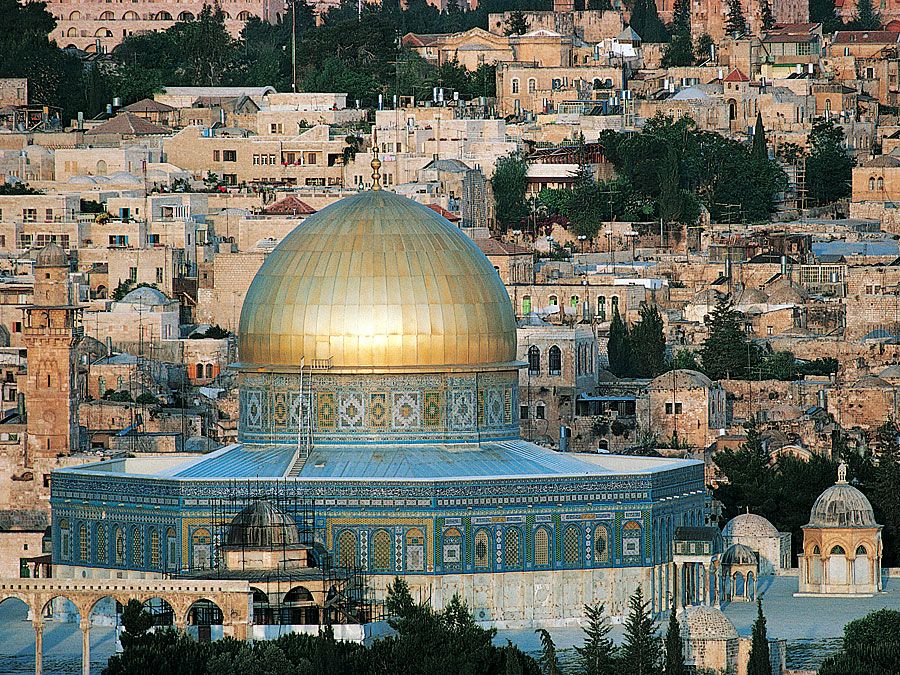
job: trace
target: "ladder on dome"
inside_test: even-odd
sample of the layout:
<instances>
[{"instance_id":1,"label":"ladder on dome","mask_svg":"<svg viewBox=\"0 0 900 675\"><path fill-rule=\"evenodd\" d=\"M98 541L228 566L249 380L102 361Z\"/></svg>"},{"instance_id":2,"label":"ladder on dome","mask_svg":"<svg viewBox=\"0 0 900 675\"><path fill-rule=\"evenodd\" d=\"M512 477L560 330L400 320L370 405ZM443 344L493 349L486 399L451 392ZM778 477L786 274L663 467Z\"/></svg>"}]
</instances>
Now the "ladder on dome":
<instances>
[{"instance_id":1,"label":"ladder on dome","mask_svg":"<svg viewBox=\"0 0 900 675\"><path fill-rule=\"evenodd\" d=\"M300 370L300 396L298 414L298 422L297 445L286 477L293 478L299 477L311 453L313 445L313 390L311 382L304 378L308 371L315 370L328 370L331 366L331 359L314 359L311 366L306 366L305 357L301 357Z\"/></svg>"}]
</instances>

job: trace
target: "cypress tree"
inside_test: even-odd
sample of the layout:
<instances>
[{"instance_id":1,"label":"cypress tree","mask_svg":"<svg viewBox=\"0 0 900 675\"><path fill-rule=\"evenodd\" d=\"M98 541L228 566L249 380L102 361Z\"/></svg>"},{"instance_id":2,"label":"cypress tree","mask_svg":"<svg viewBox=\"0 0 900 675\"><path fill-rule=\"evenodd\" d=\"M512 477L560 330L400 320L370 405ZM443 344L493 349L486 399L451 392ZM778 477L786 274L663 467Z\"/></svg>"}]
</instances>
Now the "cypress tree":
<instances>
[{"instance_id":1,"label":"cypress tree","mask_svg":"<svg viewBox=\"0 0 900 675\"><path fill-rule=\"evenodd\" d=\"M604 606L602 603L592 606L586 605L584 609L588 625L583 629L585 636L583 646L576 648L584 675L615 675L617 671L617 664L614 654L614 644L608 637L610 627L604 615Z\"/></svg>"},{"instance_id":2,"label":"cypress tree","mask_svg":"<svg viewBox=\"0 0 900 675\"><path fill-rule=\"evenodd\" d=\"M684 660L683 645L680 633L680 627L675 609L671 609L669 622L665 638L665 662L664 675L687 675L688 672Z\"/></svg>"},{"instance_id":3,"label":"cypress tree","mask_svg":"<svg viewBox=\"0 0 900 675\"><path fill-rule=\"evenodd\" d=\"M700 352L703 369L711 379L739 378L748 374L748 338L742 326L741 314L734 307L730 295L720 295L717 299L711 318L708 336L704 342Z\"/></svg>"},{"instance_id":4,"label":"cypress tree","mask_svg":"<svg viewBox=\"0 0 900 675\"><path fill-rule=\"evenodd\" d=\"M771 667L770 654L766 628L766 620L763 614L761 603L761 599L757 598L757 602L758 614L752 628L752 640L748 663L747 675L771 675Z\"/></svg>"},{"instance_id":5,"label":"cypress tree","mask_svg":"<svg viewBox=\"0 0 900 675\"><path fill-rule=\"evenodd\" d=\"M631 363L633 374L638 377L654 378L666 370L666 342L663 330L663 322L660 313L655 305L644 304L640 309L640 322L636 324L630 332L629 339L631 350Z\"/></svg>"},{"instance_id":6,"label":"cypress tree","mask_svg":"<svg viewBox=\"0 0 900 675\"><path fill-rule=\"evenodd\" d=\"M641 38L643 42L659 43L668 41L668 35L665 26L659 16L655 0L635 0L630 19L630 25Z\"/></svg>"},{"instance_id":7,"label":"cypress tree","mask_svg":"<svg viewBox=\"0 0 900 675\"><path fill-rule=\"evenodd\" d=\"M673 20L671 26L672 40L666 49L663 58L662 64L667 67L678 66L689 66L694 64L694 55L691 32L690 0L675 0Z\"/></svg>"},{"instance_id":8,"label":"cypress tree","mask_svg":"<svg viewBox=\"0 0 900 675\"><path fill-rule=\"evenodd\" d=\"M641 587L638 587L629 600L629 614L624 624L624 636L621 652L621 672L630 675L661 675L661 652L659 639L656 635L656 624L649 610L649 603L644 601Z\"/></svg>"},{"instance_id":9,"label":"cypress tree","mask_svg":"<svg viewBox=\"0 0 900 675\"><path fill-rule=\"evenodd\" d=\"M632 360L632 353L629 333L627 327L619 314L618 307L613 305L613 316L610 327L607 349L610 371L618 377L630 377L633 371Z\"/></svg>"},{"instance_id":10,"label":"cypress tree","mask_svg":"<svg viewBox=\"0 0 900 675\"><path fill-rule=\"evenodd\" d=\"M562 675L559 665L555 645L549 632L544 629L540 629L536 631L540 637L542 648L541 655L538 660L544 675Z\"/></svg>"},{"instance_id":11,"label":"cypress tree","mask_svg":"<svg viewBox=\"0 0 900 675\"><path fill-rule=\"evenodd\" d=\"M853 28L859 30L878 30L881 26L881 16L875 9L871 0L858 0L856 17L852 24Z\"/></svg>"},{"instance_id":12,"label":"cypress tree","mask_svg":"<svg viewBox=\"0 0 900 675\"><path fill-rule=\"evenodd\" d=\"M762 27L764 31L770 31L776 23L769 0L762 0L760 8L760 15Z\"/></svg>"},{"instance_id":13,"label":"cypress tree","mask_svg":"<svg viewBox=\"0 0 900 675\"><path fill-rule=\"evenodd\" d=\"M762 120L761 113L758 112L752 141L751 152L751 160L759 162L768 161L768 152L765 133L765 129Z\"/></svg>"},{"instance_id":14,"label":"cypress tree","mask_svg":"<svg viewBox=\"0 0 900 675\"><path fill-rule=\"evenodd\" d=\"M741 0L728 0L726 23L726 32L735 38L742 37L747 31L746 21L741 4Z\"/></svg>"}]
</instances>

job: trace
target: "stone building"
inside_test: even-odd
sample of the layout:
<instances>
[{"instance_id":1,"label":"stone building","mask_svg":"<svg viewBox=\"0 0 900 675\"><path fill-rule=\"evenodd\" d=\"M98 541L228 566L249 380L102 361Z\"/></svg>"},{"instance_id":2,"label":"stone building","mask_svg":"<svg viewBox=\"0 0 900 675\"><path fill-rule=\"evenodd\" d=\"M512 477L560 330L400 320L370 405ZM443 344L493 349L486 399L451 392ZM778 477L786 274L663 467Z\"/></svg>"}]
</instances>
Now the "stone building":
<instances>
[{"instance_id":1,"label":"stone building","mask_svg":"<svg viewBox=\"0 0 900 675\"><path fill-rule=\"evenodd\" d=\"M769 575L778 573L791 568L791 533L781 533L766 519L756 514L752 514L748 512L737 516L728 522L723 529L723 536L726 546L737 544L745 545L759 556L759 574Z\"/></svg>"},{"instance_id":2,"label":"stone building","mask_svg":"<svg viewBox=\"0 0 900 675\"><path fill-rule=\"evenodd\" d=\"M838 470L838 481L818 497L811 510L809 523L803 527L803 550L799 557L799 596L814 595L857 597L869 597L882 591L882 526L876 523L870 502L860 491L847 482L847 466L842 462Z\"/></svg>"},{"instance_id":3,"label":"stone building","mask_svg":"<svg viewBox=\"0 0 900 675\"><path fill-rule=\"evenodd\" d=\"M110 302L107 310L101 311L87 310L84 315L85 333L100 341L105 341L108 337L116 345L124 349L142 342L147 345L162 340L173 340L180 337L179 328L180 309L178 301L170 299L158 289L144 286L129 292L119 301Z\"/></svg>"},{"instance_id":4,"label":"stone building","mask_svg":"<svg viewBox=\"0 0 900 675\"><path fill-rule=\"evenodd\" d=\"M519 408L519 424L521 435L531 441L561 443L561 435L566 435L562 443L573 449L570 442L576 423L576 400L584 394L591 394L596 387L599 358L599 346L593 331L589 325L562 326L550 324L533 315L518 322L517 332L517 359L528 363L527 367L519 372L520 403ZM590 447L590 436L581 445Z\"/></svg>"},{"instance_id":5,"label":"stone building","mask_svg":"<svg viewBox=\"0 0 900 675\"><path fill-rule=\"evenodd\" d=\"M710 672L746 675L752 641L750 637L741 637L729 619L717 608L705 606L694 606L682 610L679 614L680 627L686 666L697 672ZM786 641L769 638L771 671L772 675L782 675L785 671Z\"/></svg>"},{"instance_id":6,"label":"stone building","mask_svg":"<svg viewBox=\"0 0 900 675\"><path fill-rule=\"evenodd\" d=\"M649 399L642 426L653 430L659 440L666 440L674 438L693 447L705 448L727 427L725 392L721 385L713 382L705 374L692 370L673 370L658 376L648 386Z\"/></svg>"}]
</instances>

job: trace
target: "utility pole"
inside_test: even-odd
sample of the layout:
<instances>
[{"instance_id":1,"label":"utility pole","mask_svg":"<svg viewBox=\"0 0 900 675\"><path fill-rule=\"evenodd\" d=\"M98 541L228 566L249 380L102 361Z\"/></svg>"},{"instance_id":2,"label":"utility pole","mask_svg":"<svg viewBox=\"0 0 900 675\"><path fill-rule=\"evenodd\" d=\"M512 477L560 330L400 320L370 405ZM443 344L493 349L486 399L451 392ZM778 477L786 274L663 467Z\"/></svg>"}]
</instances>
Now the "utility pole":
<instances>
[{"instance_id":1,"label":"utility pole","mask_svg":"<svg viewBox=\"0 0 900 675\"><path fill-rule=\"evenodd\" d=\"M292 53L291 57L292 69L292 92L297 93L297 87L296 56L296 34L297 30L296 21L296 0L290 0L291 4L292 24L292 34L291 39Z\"/></svg>"}]
</instances>

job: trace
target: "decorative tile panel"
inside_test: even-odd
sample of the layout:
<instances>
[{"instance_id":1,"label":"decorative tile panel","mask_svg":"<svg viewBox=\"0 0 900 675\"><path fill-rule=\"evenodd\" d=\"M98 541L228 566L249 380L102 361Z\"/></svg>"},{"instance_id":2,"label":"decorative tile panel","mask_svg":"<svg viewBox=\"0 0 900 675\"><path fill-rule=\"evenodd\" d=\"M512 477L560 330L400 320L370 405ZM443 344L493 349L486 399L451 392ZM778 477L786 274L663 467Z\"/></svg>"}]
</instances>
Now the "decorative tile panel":
<instances>
[{"instance_id":1,"label":"decorative tile panel","mask_svg":"<svg viewBox=\"0 0 900 675\"><path fill-rule=\"evenodd\" d=\"M396 429L414 429L422 426L422 414L420 392L396 392L392 394L392 426Z\"/></svg>"}]
</instances>

